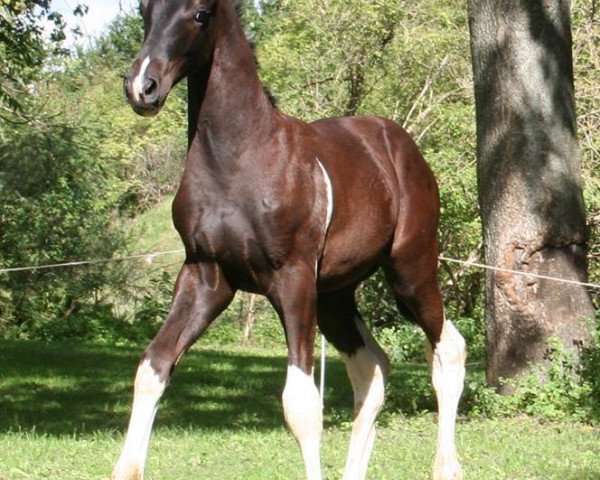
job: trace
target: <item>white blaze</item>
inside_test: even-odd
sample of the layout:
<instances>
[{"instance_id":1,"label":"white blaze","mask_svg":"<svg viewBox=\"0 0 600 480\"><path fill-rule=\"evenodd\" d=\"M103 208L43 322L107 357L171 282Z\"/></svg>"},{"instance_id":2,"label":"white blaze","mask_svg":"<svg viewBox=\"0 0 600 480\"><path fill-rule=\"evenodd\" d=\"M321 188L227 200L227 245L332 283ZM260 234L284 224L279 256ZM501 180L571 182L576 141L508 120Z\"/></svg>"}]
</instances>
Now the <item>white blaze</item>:
<instances>
[{"instance_id":1,"label":"white blaze","mask_svg":"<svg viewBox=\"0 0 600 480\"><path fill-rule=\"evenodd\" d=\"M132 93L134 100L139 102L143 88L144 83L144 79L146 71L150 63L150 58L148 55L142 62L139 73L132 82Z\"/></svg>"}]
</instances>

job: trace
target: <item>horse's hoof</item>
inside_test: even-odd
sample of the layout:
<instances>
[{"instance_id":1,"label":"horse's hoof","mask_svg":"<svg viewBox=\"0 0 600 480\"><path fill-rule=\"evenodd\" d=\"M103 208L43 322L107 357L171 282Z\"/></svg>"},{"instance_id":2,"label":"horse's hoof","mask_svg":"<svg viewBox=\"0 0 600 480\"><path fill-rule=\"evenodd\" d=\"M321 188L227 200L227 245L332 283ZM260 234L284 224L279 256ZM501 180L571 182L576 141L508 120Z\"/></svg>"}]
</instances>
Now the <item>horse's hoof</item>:
<instances>
[{"instance_id":1,"label":"horse's hoof","mask_svg":"<svg viewBox=\"0 0 600 480\"><path fill-rule=\"evenodd\" d=\"M141 470L138 465L133 463L122 465L117 465L112 473L111 480L143 480L143 475Z\"/></svg>"},{"instance_id":2,"label":"horse's hoof","mask_svg":"<svg viewBox=\"0 0 600 480\"><path fill-rule=\"evenodd\" d=\"M440 461L440 463L436 462L433 472L433 480L463 480L463 475L462 470L460 464L456 461L449 461L442 464Z\"/></svg>"}]
</instances>

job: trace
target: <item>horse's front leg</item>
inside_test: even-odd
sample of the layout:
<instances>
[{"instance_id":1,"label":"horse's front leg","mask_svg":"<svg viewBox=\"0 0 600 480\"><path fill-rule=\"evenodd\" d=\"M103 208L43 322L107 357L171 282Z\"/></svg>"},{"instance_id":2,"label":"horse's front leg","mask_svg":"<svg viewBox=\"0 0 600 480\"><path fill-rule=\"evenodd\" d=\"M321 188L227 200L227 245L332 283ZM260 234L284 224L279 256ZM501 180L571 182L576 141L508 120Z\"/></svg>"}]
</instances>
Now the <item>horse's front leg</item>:
<instances>
[{"instance_id":1,"label":"horse's front leg","mask_svg":"<svg viewBox=\"0 0 600 480\"><path fill-rule=\"evenodd\" d=\"M170 310L166 321L142 356L135 379L132 411L123 449L112 475L112 480L142 480L152 427L159 401L168 383L174 366L179 359L219 314L231 301L234 293L215 264L184 264L178 277Z\"/></svg>"},{"instance_id":2,"label":"horse's front leg","mask_svg":"<svg viewBox=\"0 0 600 480\"><path fill-rule=\"evenodd\" d=\"M316 327L316 285L315 272L302 266L298 266L279 273L275 289L270 292L269 298L278 312L284 325L288 349L288 359L287 376L282 398L285 419L288 426L301 448L307 480L321 480L320 445L322 430L322 406L319 394L313 379L313 356Z\"/></svg>"}]
</instances>

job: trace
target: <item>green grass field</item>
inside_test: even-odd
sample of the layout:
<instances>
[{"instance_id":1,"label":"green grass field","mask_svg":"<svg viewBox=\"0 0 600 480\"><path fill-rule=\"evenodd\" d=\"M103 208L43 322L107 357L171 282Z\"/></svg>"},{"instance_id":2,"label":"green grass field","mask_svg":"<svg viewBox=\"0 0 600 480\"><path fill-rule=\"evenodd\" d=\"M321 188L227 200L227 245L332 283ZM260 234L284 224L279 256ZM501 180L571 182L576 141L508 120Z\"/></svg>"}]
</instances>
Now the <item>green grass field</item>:
<instances>
[{"instance_id":1,"label":"green grass field","mask_svg":"<svg viewBox=\"0 0 600 480\"><path fill-rule=\"evenodd\" d=\"M107 479L119 452L129 410L132 378L141 349L0 341L0 480L41 479ZM148 480L211 479L301 479L303 470L298 449L283 425L280 398L285 372L285 351L232 348L201 348L190 352L179 366L159 410L146 475ZM458 444L467 479L517 479L598 480L600 476L600 431L592 427L576 424L540 423L532 419L472 420L462 417L457 429ZM423 389L428 372L423 364L397 365L390 381L390 400L379 421L379 433L368 479L428 479L435 446L435 416L432 412L432 395ZM342 364L334 354L328 358L324 437L322 450L325 479L341 478L351 419L351 392Z\"/></svg>"},{"instance_id":2,"label":"green grass field","mask_svg":"<svg viewBox=\"0 0 600 480\"><path fill-rule=\"evenodd\" d=\"M132 222L131 228L133 234L130 246L131 250L137 253L165 251L183 248L181 241L178 234L173 225L171 218L171 205L174 198L168 197L147 211L136 217Z\"/></svg>"}]
</instances>

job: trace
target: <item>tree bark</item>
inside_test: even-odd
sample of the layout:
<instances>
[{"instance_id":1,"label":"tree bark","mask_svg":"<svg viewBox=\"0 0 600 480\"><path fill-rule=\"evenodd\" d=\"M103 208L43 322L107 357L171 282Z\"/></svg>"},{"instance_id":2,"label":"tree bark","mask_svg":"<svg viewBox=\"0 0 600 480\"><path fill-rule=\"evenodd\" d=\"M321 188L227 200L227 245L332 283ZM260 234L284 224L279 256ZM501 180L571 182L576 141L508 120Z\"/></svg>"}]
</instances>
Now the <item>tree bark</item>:
<instances>
[{"instance_id":1,"label":"tree bark","mask_svg":"<svg viewBox=\"0 0 600 480\"><path fill-rule=\"evenodd\" d=\"M486 263L499 267L579 281L587 280L585 208L581 189L579 149L576 133L570 15L570 2L558 0L469 0L469 16L475 89L477 132L478 180ZM549 337L557 337L566 348L577 355L581 344L589 338L589 326L585 319L594 315L590 295L584 287L507 273L487 272L486 312L488 351L487 377L490 384L505 392L509 389L500 385L500 377L513 378L529 370L530 364L542 362Z\"/></svg>"}]
</instances>

